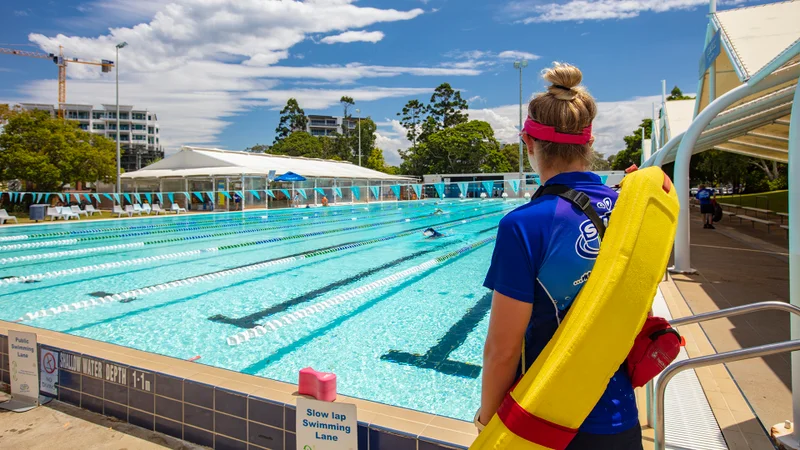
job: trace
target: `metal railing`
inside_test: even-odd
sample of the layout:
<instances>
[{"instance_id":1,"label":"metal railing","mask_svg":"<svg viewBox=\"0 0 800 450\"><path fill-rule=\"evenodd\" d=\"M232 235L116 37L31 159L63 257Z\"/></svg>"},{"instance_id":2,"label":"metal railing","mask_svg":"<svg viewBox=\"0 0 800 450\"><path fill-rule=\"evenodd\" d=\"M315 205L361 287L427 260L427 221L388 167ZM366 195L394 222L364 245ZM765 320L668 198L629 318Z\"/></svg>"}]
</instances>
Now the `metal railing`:
<instances>
[{"instance_id":1,"label":"metal railing","mask_svg":"<svg viewBox=\"0 0 800 450\"><path fill-rule=\"evenodd\" d=\"M676 362L670 365L661 373L655 386L652 380L647 384L646 389L647 424L655 429L655 450L665 450L665 394L668 383L679 373L689 369L771 355L779 353L800 351L800 340L790 340L775 343L692 358ZM800 316L800 307L779 301L768 301L725 309L672 320L669 324L676 326L691 324L721 318L725 318L765 310L782 310ZM655 396L655 412L652 403Z\"/></svg>"}]
</instances>

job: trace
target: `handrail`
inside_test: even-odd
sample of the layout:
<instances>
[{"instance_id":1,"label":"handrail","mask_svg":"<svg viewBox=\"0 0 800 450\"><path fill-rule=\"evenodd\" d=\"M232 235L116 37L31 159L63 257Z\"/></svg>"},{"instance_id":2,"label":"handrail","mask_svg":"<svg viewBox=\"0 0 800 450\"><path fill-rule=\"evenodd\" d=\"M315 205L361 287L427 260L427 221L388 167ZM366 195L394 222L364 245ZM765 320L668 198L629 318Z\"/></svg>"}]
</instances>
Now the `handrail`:
<instances>
[{"instance_id":1,"label":"handrail","mask_svg":"<svg viewBox=\"0 0 800 450\"><path fill-rule=\"evenodd\" d=\"M758 357L766 356L778 353L800 351L800 340L791 340L759 346L692 358L676 362L667 367L660 375L654 392L653 380L646 385L646 394L647 422L649 426L653 424L653 409L650 404L655 396L655 450L665 450L665 428L664 401L667 385L674 376L685 370L721 363L731 362ZM800 307L779 301L767 301L724 309L671 320L670 325L677 326L691 324L721 318L731 317L748 313L766 310L782 310L800 316Z\"/></svg>"}]
</instances>

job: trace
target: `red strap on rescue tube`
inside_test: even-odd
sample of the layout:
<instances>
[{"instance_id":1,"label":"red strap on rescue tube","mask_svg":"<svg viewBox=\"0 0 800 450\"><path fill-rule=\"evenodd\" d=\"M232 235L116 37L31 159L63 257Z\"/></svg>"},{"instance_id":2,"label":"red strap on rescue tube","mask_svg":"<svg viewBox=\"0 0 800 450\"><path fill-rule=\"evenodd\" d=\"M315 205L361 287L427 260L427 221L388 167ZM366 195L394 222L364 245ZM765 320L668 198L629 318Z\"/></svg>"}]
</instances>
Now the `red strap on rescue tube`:
<instances>
[{"instance_id":1,"label":"red strap on rescue tube","mask_svg":"<svg viewBox=\"0 0 800 450\"><path fill-rule=\"evenodd\" d=\"M562 426L548 421L533 415L520 406L511 395L507 394L497 412L499 418L512 433L530 442L555 450L564 450L575 436L579 430Z\"/></svg>"}]
</instances>

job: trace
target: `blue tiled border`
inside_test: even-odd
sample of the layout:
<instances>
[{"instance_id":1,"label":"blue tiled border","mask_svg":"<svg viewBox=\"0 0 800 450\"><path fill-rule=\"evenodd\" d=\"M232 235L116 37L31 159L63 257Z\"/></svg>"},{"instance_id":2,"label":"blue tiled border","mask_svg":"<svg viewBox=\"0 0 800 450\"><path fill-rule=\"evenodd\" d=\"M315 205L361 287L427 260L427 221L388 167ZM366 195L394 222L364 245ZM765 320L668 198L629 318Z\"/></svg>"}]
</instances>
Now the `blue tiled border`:
<instances>
[{"instance_id":1,"label":"blue tiled border","mask_svg":"<svg viewBox=\"0 0 800 450\"><path fill-rule=\"evenodd\" d=\"M252 395L115 362L47 345L38 344L39 350L43 348L59 352L58 400L150 430L159 432L197 444L219 449L268 450L295 450L295 406ZM358 450L467 450L464 446L445 443L422 436L416 436L359 421L358 426ZM0 380L7 384L10 379L7 336L0 334ZM70 368L61 363L66 357L76 365Z\"/></svg>"}]
</instances>

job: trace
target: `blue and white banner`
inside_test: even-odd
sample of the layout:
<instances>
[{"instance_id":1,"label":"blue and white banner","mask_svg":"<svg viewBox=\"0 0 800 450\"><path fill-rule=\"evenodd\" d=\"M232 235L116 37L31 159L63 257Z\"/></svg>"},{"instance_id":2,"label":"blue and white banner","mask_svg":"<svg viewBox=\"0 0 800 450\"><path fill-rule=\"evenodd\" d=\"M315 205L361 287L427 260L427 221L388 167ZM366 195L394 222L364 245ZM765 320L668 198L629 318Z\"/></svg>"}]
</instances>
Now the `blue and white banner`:
<instances>
[{"instance_id":1,"label":"blue and white banner","mask_svg":"<svg viewBox=\"0 0 800 450\"><path fill-rule=\"evenodd\" d=\"M280 189L280 193L281 191L287 198L291 199L291 195L287 189Z\"/></svg>"},{"instance_id":2,"label":"blue and white banner","mask_svg":"<svg viewBox=\"0 0 800 450\"><path fill-rule=\"evenodd\" d=\"M151 193L144 193L145 197L148 203L152 204L152 198Z\"/></svg>"},{"instance_id":3,"label":"blue and white banner","mask_svg":"<svg viewBox=\"0 0 800 450\"><path fill-rule=\"evenodd\" d=\"M63 194L59 193L57 193L57 195L60 201L62 202L64 201L64 197Z\"/></svg>"},{"instance_id":4,"label":"blue and white banner","mask_svg":"<svg viewBox=\"0 0 800 450\"><path fill-rule=\"evenodd\" d=\"M296 189L304 199L306 199L308 198L304 188L300 188Z\"/></svg>"},{"instance_id":5,"label":"blue and white banner","mask_svg":"<svg viewBox=\"0 0 800 450\"><path fill-rule=\"evenodd\" d=\"M212 204L216 202L213 191L208 191L210 192L207 192L208 197Z\"/></svg>"},{"instance_id":6,"label":"blue and white banner","mask_svg":"<svg viewBox=\"0 0 800 450\"><path fill-rule=\"evenodd\" d=\"M141 197L139 193L135 193L133 194L136 201L136 203L141 204Z\"/></svg>"},{"instance_id":7,"label":"blue and white banner","mask_svg":"<svg viewBox=\"0 0 800 450\"><path fill-rule=\"evenodd\" d=\"M342 198L343 197L342 192L340 187L333 187L333 189L334 195L340 197L338 198Z\"/></svg>"},{"instance_id":8,"label":"blue and white banner","mask_svg":"<svg viewBox=\"0 0 800 450\"><path fill-rule=\"evenodd\" d=\"M358 186L350 186L351 190L356 200L360 200L360 187Z\"/></svg>"},{"instance_id":9,"label":"blue and white banner","mask_svg":"<svg viewBox=\"0 0 800 450\"><path fill-rule=\"evenodd\" d=\"M314 188L314 190L318 193L323 196L327 196L322 188Z\"/></svg>"},{"instance_id":10,"label":"blue and white banner","mask_svg":"<svg viewBox=\"0 0 800 450\"><path fill-rule=\"evenodd\" d=\"M86 193L84 195L85 199L86 197L87 202L91 203L92 199L91 200L90 194Z\"/></svg>"},{"instance_id":11,"label":"blue and white banner","mask_svg":"<svg viewBox=\"0 0 800 450\"><path fill-rule=\"evenodd\" d=\"M127 193L123 193L124 198L125 198L128 203L132 204L131 198L129 194Z\"/></svg>"},{"instance_id":12,"label":"blue and white banner","mask_svg":"<svg viewBox=\"0 0 800 450\"><path fill-rule=\"evenodd\" d=\"M220 191L220 193L228 199L230 200L231 198L231 196L229 192L224 191Z\"/></svg>"},{"instance_id":13,"label":"blue and white banner","mask_svg":"<svg viewBox=\"0 0 800 450\"><path fill-rule=\"evenodd\" d=\"M108 199L108 200L113 202L114 201L113 197L109 194L107 193L103 193L103 196Z\"/></svg>"},{"instance_id":14,"label":"blue and white banner","mask_svg":"<svg viewBox=\"0 0 800 450\"><path fill-rule=\"evenodd\" d=\"M509 183L514 193L518 193L519 191L520 180L508 180Z\"/></svg>"},{"instance_id":15,"label":"blue and white banner","mask_svg":"<svg viewBox=\"0 0 800 450\"><path fill-rule=\"evenodd\" d=\"M436 189L437 194L440 198L444 198L445 184L443 183L435 183L434 185L435 191Z\"/></svg>"},{"instance_id":16,"label":"blue and white banner","mask_svg":"<svg viewBox=\"0 0 800 450\"><path fill-rule=\"evenodd\" d=\"M413 184L411 186L416 195L417 199L421 199L421 185L419 184Z\"/></svg>"},{"instance_id":17,"label":"blue and white banner","mask_svg":"<svg viewBox=\"0 0 800 450\"><path fill-rule=\"evenodd\" d=\"M92 194L98 204L101 202L99 195L100 194L95 193L93 194Z\"/></svg>"},{"instance_id":18,"label":"blue and white banner","mask_svg":"<svg viewBox=\"0 0 800 450\"><path fill-rule=\"evenodd\" d=\"M75 199L75 200L79 205L81 201L80 195L81 194L75 193L73 195Z\"/></svg>"},{"instance_id":19,"label":"blue and white banner","mask_svg":"<svg viewBox=\"0 0 800 450\"><path fill-rule=\"evenodd\" d=\"M115 200L118 204L122 204L121 203L120 195L118 193L114 193L113 196Z\"/></svg>"},{"instance_id":20,"label":"blue and white banner","mask_svg":"<svg viewBox=\"0 0 800 450\"><path fill-rule=\"evenodd\" d=\"M174 193L171 192L167 194L168 196L168 198L171 204L174 204Z\"/></svg>"},{"instance_id":21,"label":"blue and white banner","mask_svg":"<svg viewBox=\"0 0 800 450\"><path fill-rule=\"evenodd\" d=\"M482 185L488 196L491 197L493 193L494 181L484 181L483 180Z\"/></svg>"},{"instance_id":22,"label":"blue and white banner","mask_svg":"<svg viewBox=\"0 0 800 450\"><path fill-rule=\"evenodd\" d=\"M605 184L607 183L608 177L607 175L602 175L601 177L600 175L601 181L604 185Z\"/></svg>"},{"instance_id":23,"label":"blue and white banner","mask_svg":"<svg viewBox=\"0 0 800 450\"><path fill-rule=\"evenodd\" d=\"M49 198L51 194L46 192L44 200L46 204L47 203L48 203Z\"/></svg>"},{"instance_id":24,"label":"blue and white banner","mask_svg":"<svg viewBox=\"0 0 800 450\"><path fill-rule=\"evenodd\" d=\"M459 187L460 193L466 197L468 192L469 187L469 183L467 182L461 182L457 183L458 187Z\"/></svg>"},{"instance_id":25,"label":"blue and white banner","mask_svg":"<svg viewBox=\"0 0 800 450\"><path fill-rule=\"evenodd\" d=\"M156 193L156 195L159 201L159 203L162 203L163 205L163 194L159 192L160 193ZM171 196L171 193L170 194Z\"/></svg>"},{"instance_id":26,"label":"blue and white banner","mask_svg":"<svg viewBox=\"0 0 800 450\"><path fill-rule=\"evenodd\" d=\"M371 186L370 189L372 192L375 199L380 199L380 187L378 186Z\"/></svg>"},{"instance_id":27,"label":"blue and white banner","mask_svg":"<svg viewBox=\"0 0 800 450\"><path fill-rule=\"evenodd\" d=\"M39 204L41 200L43 196L43 194L42 193L38 193L36 197L35 203Z\"/></svg>"},{"instance_id":28,"label":"blue and white banner","mask_svg":"<svg viewBox=\"0 0 800 450\"><path fill-rule=\"evenodd\" d=\"M265 190L265 192L269 197L276 198L272 190Z\"/></svg>"},{"instance_id":29,"label":"blue and white banner","mask_svg":"<svg viewBox=\"0 0 800 450\"><path fill-rule=\"evenodd\" d=\"M397 199L399 200L401 196L401 186L399 185L392 185L390 187L394 194Z\"/></svg>"},{"instance_id":30,"label":"blue and white banner","mask_svg":"<svg viewBox=\"0 0 800 450\"><path fill-rule=\"evenodd\" d=\"M204 201L203 197L201 192L193 192L193 193L201 202Z\"/></svg>"},{"instance_id":31,"label":"blue and white banner","mask_svg":"<svg viewBox=\"0 0 800 450\"><path fill-rule=\"evenodd\" d=\"M259 192L256 190L250 190L251 194L258 200L262 199L261 198Z\"/></svg>"}]
</instances>

